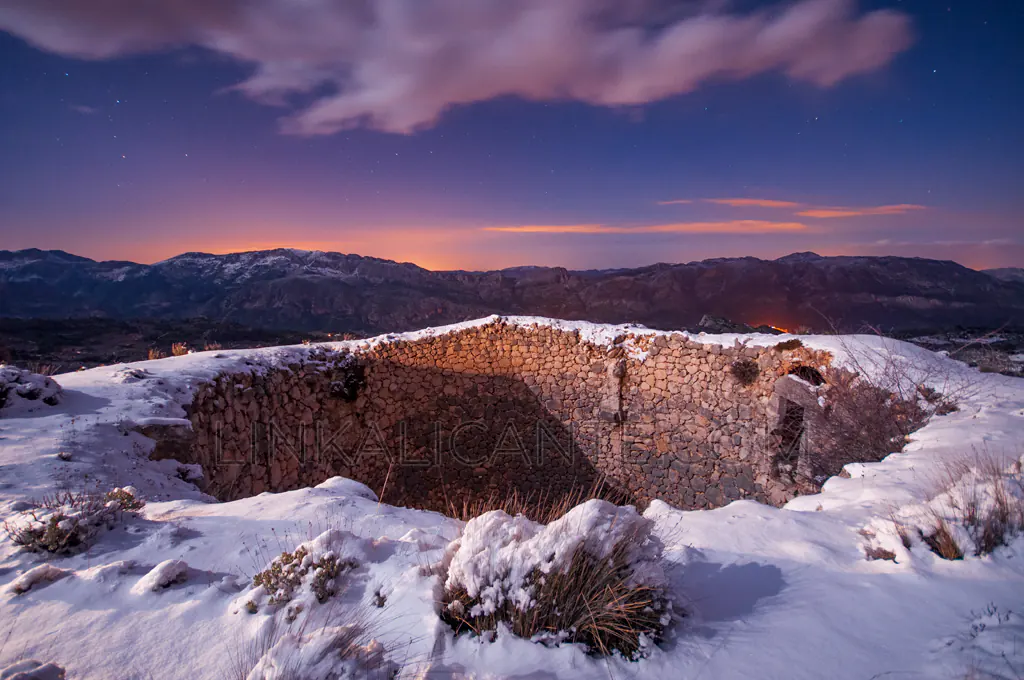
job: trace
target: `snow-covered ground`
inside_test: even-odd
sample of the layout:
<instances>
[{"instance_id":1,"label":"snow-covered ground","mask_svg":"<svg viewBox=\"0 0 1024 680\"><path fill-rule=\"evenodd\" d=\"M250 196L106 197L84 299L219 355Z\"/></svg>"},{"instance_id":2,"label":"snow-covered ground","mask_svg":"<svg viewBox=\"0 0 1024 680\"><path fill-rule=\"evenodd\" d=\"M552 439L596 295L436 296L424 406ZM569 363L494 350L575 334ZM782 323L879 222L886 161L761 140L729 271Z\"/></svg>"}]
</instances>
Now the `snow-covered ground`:
<instances>
[{"instance_id":1,"label":"snow-covered ground","mask_svg":"<svg viewBox=\"0 0 1024 680\"><path fill-rule=\"evenodd\" d=\"M325 631L355 624L366 631L368 657L383 650L403 678L710 678L723 679L1024 678L1024 539L984 556L944 561L915 538L909 550L900 542L892 516L912 523L939 493L950 465L983 454L1008 467L1024 454L1024 380L978 372L908 344L858 337L803 337L804 342L864 367L881 366L895 357L912 367L928 364L926 379L968 383L955 413L933 419L905 449L880 463L847 466L848 477L832 478L819 495L800 497L779 510L743 500L712 511L685 512L655 501L644 514L665 546L664 567L677 615L668 639L641 661L590 657L576 645L549 647L500 632L493 640L454 635L438 615L442 577L433 569L465 525L437 514L379 504L372 489L338 477L311 488L218 504L198 491L174 461L149 461L150 441L130 429L137 425L178 423L196 385L224 370L255 370L292 361L315 348L299 347L203 353L55 376L64 391L57 406L16 399L0 412L0 517L16 523L30 503L65 489L133 487L148 503L101 532L87 551L56 558L21 551L0 531L0 667L26 658L57 662L75 679L232 678L262 640L278 644L259 664L260 677L297 677L273 670L285 656L309 669L324 668ZM278 609L264 605L268 593L252 589L252 577L279 555L307 542L311 553L343 560L338 592L321 602L307 594ZM605 344L630 331L639 338L656 333L645 329L519 318L505 323L558 325ZM701 336L699 342L775 344L779 336ZM450 332L466 325L334 345L354 349L395 339ZM890 550L896 561L864 559L868 546ZM632 355L643 359L643 341L627 340ZM384 677L394 666L377 664L374 677Z\"/></svg>"}]
</instances>

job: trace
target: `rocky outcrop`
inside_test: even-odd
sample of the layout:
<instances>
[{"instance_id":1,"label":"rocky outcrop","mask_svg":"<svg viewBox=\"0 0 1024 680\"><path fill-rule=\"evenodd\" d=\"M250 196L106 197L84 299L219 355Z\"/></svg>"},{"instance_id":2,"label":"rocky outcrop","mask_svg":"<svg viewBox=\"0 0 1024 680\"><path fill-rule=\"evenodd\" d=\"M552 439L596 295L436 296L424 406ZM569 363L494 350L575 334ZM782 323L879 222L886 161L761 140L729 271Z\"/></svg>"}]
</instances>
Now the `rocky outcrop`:
<instances>
[{"instance_id":1,"label":"rocky outcrop","mask_svg":"<svg viewBox=\"0 0 1024 680\"><path fill-rule=\"evenodd\" d=\"M0 365L0 409L19 401L34 402L39 402L49 406L56 406L62 397L63 391L60 385L52 378L23 369L12 366Z\"/></svg>"}]
</instances>

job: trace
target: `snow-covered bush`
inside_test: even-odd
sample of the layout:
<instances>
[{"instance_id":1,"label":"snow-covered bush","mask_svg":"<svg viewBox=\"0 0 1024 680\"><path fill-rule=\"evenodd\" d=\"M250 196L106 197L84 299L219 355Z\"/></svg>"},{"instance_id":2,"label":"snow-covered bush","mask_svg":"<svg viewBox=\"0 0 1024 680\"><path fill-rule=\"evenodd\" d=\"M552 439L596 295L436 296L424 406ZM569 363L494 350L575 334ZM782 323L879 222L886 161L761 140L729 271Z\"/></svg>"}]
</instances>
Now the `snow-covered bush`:
<instances>
[{"instance_id":1,"label":"snow-covered bush","mask_svg":"<svg viewBox=\"0 0 1024 680\"><path fill-rule=\"evenodd\" d=\"M31 552L43 552L57 554L68 554L86 548L101 528L112 528L122 517L124 513L134 513L144 505L136 490L130 486L112 490L107 494L63 492L43 500L22 511L14 518L4 522L4 529L13 543Z\"/></svg>"},{"instance_id":2,"label":"snow-covered bush","mask_svg":"<svg viewBox=\"0 0 1024 680\"><path fill-rule=\"evenodd\" d=\"M17 399L28 401L40 401L51 406L58 404L62 394L62 387L50 377L12 366L0 365L0 408L7 406Z\"/></svg>"},{"instance_id":3,"label":"snow-covered bush","mask_svg":"<svg viewBox=\"0 0 1024 680\"><path fill-rule=\"evenodd\" d=\"M398 667L388 659L382 644L374 639L367 640L363 629L357 626L323 627L309 634L289 632L282 634L246 676L246 680L386 680L397 676Z\"/></svg>"},{"instance_id":4,"label":"snow-covered bush","mask_svg":"<svg viewBox=\"0 0 1024 680\"><path fill-rule=\"evenodd\" d=\"M321 604L336 592L336 580L339 575L359 566L355 558L343 556L345 534L337 530L329 530L311 541L301 544L293 552L284 552L274 558L266 569L256 574L253 579L254 590L247 601L257 608L265 598L267 605L274 606L289 602L302 593L310 594Z\"/></svg>"},{"instance_id":5,"label":"snow-covered bush","mask_svg":"<svg viewBox=\"0 0 1024 680\"><path fill-rule=\"evenodd\" d=\"M141 509L145 505L145 501L139 497L133 487L121 487L109 491L105 496L105 501L117 503L121 510L130 511L136 511Z\"/></svg>"},{"instance_id":6,"label":"snow-covered bush","mask_svg":"<svg viewBox=\"0 0 1024 680\"><path fill-rule=\"evenodd\" d=\"M545 526L521 516L513 517L498 509L469 521L461 537L450 544L445 558L446 572L441 617L457 631L496 631L500 623L506 625L515 635L546 644L583 643L594 654L621 653L628 658L640 658L661 637L671 618L671 605L666 594L666 580L661 561L662 545L651 533L653 522L639 515L632 506L619 507L605 501L590 500Z\"/></svg>"}]
</instances>

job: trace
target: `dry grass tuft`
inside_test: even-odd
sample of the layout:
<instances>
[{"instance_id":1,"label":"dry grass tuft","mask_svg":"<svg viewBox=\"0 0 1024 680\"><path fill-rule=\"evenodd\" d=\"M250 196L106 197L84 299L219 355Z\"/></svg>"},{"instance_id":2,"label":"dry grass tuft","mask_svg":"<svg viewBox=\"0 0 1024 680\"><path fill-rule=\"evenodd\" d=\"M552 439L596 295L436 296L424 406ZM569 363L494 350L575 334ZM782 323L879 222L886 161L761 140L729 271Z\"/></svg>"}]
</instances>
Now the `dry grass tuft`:
<instances>
[{"instance_id":1,"label":"dry grass tuft","mask_svg":"<svg viewBox=\"0 0 1024 680\"><path fill-rule=\"evenodd\" d=\"M669 617L670 608L665 593L659 589L634 584L628 560L633 547L628 540L622 540L605 559L597 559L578 546L566 568L546 574L535 571L527 577L527 583L534 588L534 604L523 610L507 599L490 613L474 613L474 609L480 602L461 587L446 591L440 616L458 633L470 631L478 635L497 630L499 622L506 624L517 637L548 643L583 643L592 654L607 655L618 652L629 658L636 658L648 643L661 640Z\"/></svg>"},{"instance_id":2,"label":"dry grass tuft","mask_svg":"<svg viewBox=\"0 0 1024 680\"><path fill-rule=\"evenodd\" d=\"M206 341L203 346L204 351L212 351L224 349L221 343L214 341Z\"/></svg>"},{"instance_id":3,"label":"dry grass tuft","mask_svg":"<svg viewBox=\"0 0 1024 680\"><path fill-rule=\"evenodd\" d=\"M893 551L877 546L866 546L865 549L866 558L870 561L881 560L896 562L896 555Z\"/></svg>"},{"instance_id":4,"label":"dry grass tuft","mask_svg":"<svg viewBox=\"0 0 1024 680\"><path fill-rule=\"evenodd\" d=\"M936 517L934 529L928 535L923 531L919 531L920 536L924 543L936 554L944 559L951 560L962 560L965 554L957 542L946 520L941 517Z\"/></svg>"},{"instance_id":5,"label":"dry grass tuft","mask_svg":"<svg viewBox=\"0 0 1024 680\"><path fill-rule=\"evenodd\" d=\"M593 499L605 500L615 504L621 504L626 500L625 494L609 487L601 480L588 488L576 487L565 493L557 494L546 491L538 493L522 493L516 490L501 496L493 491L489 496L463 501L458 503L449 499L447 503L447 515L464 522L494 510L500 510L511 516L521 515L541 524L547 524L561 517L574 507Z\"/></svg>"},{"instance_id":6,"label":"dry grass tuft","mask_svg":"<svg viewBox=\"0 0 1024 680\"><path fill-rule=\"evenodd\" d=\"M782 341L776 344L773 349L777 351L788 351L795 350L804 346L803 342L798 338L793 338L788 340Z\"/></svg>"},{"instance_id":7,"label":"dry grass tuft","mask_svg":"<svg viewBox=\"0 0 1024 680\"><path fill-rule=\"evenodd\" d=\"M166 354L158 348L150 348L147 352L147 360L155 360L165 358Z\"/></svg>"},{"instance_id":8,"label":"dry grass tuft","mask_svg":"<svg viewBox=\"0 0 1024 680\"><path fill-rule=\"evenodd\" d=\"M188 354L189 350L187 344L183 342L172 343L171 351L173 356L182 356Z\"/></svg>"},{"instance_id":9,"label":"dry grass tuft","mask_svg":"<svg viewBox=\"0 0 1024 680\"><path fill-rule=\"evenodd\" d=\"M948 509L949 520L963 529L973 546L973 555L986 556L1024 533L1024 478L1021 459L1007 468L1003 460L986 452L976 452L961 460L947 465L940 486L940 495L945 496L944 502ZM946 523L946 519L937 516L937 522Z\"/></svg>"}]
</instances>

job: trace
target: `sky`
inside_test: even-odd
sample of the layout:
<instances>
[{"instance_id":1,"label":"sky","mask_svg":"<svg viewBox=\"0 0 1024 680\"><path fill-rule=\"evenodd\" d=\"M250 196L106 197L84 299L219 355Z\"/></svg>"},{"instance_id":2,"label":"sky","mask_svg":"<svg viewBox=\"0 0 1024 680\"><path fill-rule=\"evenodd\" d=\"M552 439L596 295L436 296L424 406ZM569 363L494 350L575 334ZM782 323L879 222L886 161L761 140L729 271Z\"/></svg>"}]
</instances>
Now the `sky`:
<instances>
[{"instance_id":1,"label":"sky","mask_svg":"<svg viewBox=\"0 0 1024 680\"><path fill-rule=\"evenodd\" d=\"M825 255L896 255L951 259L973 268L1024 266L1024 3L1014 0L557 0L90 0L3 0L0 11L0 249L56 248L93 258L155 262L190 250L219 253L285 247L338 251L412 262L431 269L490 269L523 265L610 268L750 255L767 259L805 250Z\"/></svg>"}]
</instances>

